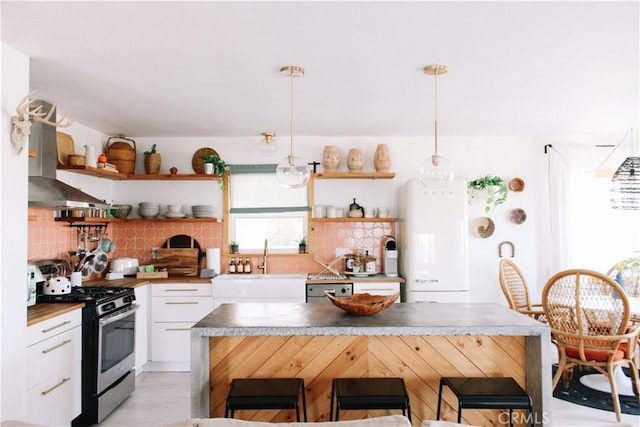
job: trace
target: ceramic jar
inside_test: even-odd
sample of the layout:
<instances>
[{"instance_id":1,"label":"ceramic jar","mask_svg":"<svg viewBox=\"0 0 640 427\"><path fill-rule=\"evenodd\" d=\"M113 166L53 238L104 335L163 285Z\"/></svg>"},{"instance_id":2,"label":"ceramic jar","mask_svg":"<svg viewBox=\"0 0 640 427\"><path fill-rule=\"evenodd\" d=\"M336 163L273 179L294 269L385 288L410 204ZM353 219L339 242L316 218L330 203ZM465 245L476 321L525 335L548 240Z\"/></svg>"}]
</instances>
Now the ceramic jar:
<instances>
[{"instance_id":1,"label":"ceramic jar","mask_svg":"<svg viewBox=\"0 0 640 427\"><path fill-rule=\"evenodd\" d=\"M340 152L338 146L324 146L322 165L325 171L329 173L336 173L340 163Z\"/></svg>"},{"instance_id":2,"label":"ceramic jar","mask_svg":"<svg viewBox=\"0 0 640 427\"><path fill-rule=\"evenodd\" d=\"M348 168L351 173L358 173L363 171L364 165L364 158L362 150L358 149L350 149L348 155L347 164Z\"/></svg>"},{"instance_id":3,"label":"ceramic jar","mask_svg":"<svg viewBox=\"0 0 640 427\"><path fill-rule=\"evenodd\" d=\"M391 160L389 150L387 144L378 144L374 156L374 167L377 172L389 172L391 164Z\"/></svg>"}]
</instances>

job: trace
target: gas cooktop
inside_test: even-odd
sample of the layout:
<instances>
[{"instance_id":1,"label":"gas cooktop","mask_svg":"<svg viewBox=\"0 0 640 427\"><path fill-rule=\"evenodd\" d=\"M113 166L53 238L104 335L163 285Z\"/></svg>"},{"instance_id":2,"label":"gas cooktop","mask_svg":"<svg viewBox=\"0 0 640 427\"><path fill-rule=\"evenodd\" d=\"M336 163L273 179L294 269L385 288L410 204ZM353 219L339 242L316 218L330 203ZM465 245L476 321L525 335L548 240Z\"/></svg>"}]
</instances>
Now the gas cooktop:
<instances>
[{"instance_id":1,"label":"gas cooktop","mask_svg":"<svg viewBox=\"0 0 640 427\"><path fill-rule=\"evenodd\" d=\"M91 286L78 286L76 287L72 287L70 293L66 294L52 295L38 294L37 299L37 303L52 303L59 302L63 303L76 302L91 302L100 303L100 302L134 293L133 288L121 287Z\"/></svg>"}]
</instances>

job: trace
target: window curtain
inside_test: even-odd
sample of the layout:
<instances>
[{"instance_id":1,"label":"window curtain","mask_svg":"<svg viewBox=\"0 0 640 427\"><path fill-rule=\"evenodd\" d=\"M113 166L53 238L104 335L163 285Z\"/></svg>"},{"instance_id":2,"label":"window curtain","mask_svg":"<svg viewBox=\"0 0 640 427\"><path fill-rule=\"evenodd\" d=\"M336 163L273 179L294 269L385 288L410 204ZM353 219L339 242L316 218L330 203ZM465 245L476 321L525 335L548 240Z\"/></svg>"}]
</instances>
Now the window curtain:
<instances>
[{"instance_id":1,"label":"window curtain","mask_svg":"<svg viewBox=\"0 0 640 427\"><path fill-rule=\"evenodd\" d=\"M551 250L549 265L554 273L569 268L587 268L605 273L617 260L628 257L632 251L640 249L640 211L622 211L610 208L610 172L616 168L624 155L616 150L618 146L579 142L570 142L560 143L554 142L552 146L548 146L549 207Z\"/></svg>"}]
</instances>

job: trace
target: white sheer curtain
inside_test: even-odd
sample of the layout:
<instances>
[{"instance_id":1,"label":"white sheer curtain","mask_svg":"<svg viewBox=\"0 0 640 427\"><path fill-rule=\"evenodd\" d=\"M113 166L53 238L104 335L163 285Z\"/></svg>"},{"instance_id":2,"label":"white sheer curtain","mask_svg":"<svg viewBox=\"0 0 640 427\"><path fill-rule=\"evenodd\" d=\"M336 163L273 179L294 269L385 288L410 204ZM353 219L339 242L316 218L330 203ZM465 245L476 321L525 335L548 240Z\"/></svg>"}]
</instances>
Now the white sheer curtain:
<instances>
[{"instance_id":1,"label":"white sheer curtain","mask_svg":"<svg viewBox=\"0 0 640 427\"><path fill-rule=\"evenodd\" d=\"M640 211L625 211L612 209L610 205L610 174L624 159L624 153L616 151L617 146L599 147L594 143L555 143L548 150L550 228L552 248L550 267L555 272L568 268L587 268L605 273L616 262L631 255L633 251L640 249Z\"/></svg>"}]
</instances>

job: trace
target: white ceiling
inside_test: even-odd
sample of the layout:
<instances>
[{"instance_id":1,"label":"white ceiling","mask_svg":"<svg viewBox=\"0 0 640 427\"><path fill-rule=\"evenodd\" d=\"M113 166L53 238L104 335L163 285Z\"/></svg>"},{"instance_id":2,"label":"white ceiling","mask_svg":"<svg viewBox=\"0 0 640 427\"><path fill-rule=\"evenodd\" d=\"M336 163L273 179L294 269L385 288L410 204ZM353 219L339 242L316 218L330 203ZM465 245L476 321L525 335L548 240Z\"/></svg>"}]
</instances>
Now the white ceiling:
<instances>
[{"instance_id":1,"label":"white ceiling","mask_svg":"<svg viewBox=\"0 0 640 427\"><path fill-rule=\"evenodd\" d=\"M639 1L620 2L482 1L346 2L219 2L16 2L2 1L2 41L31 57L31 85L42 98L54 101L80 123L108 134L122 133L131 136L246 136L268 131L289 135L290 81L278 72L282 65L298 65L306 68L306 76L294 80L296 136L404 136L433 134L434 78L421 73L426 64L448 64L449 73L438 78L438 107L440 136L535 136L618 133L639 124Z\"/></svg>"}]
</instances>

